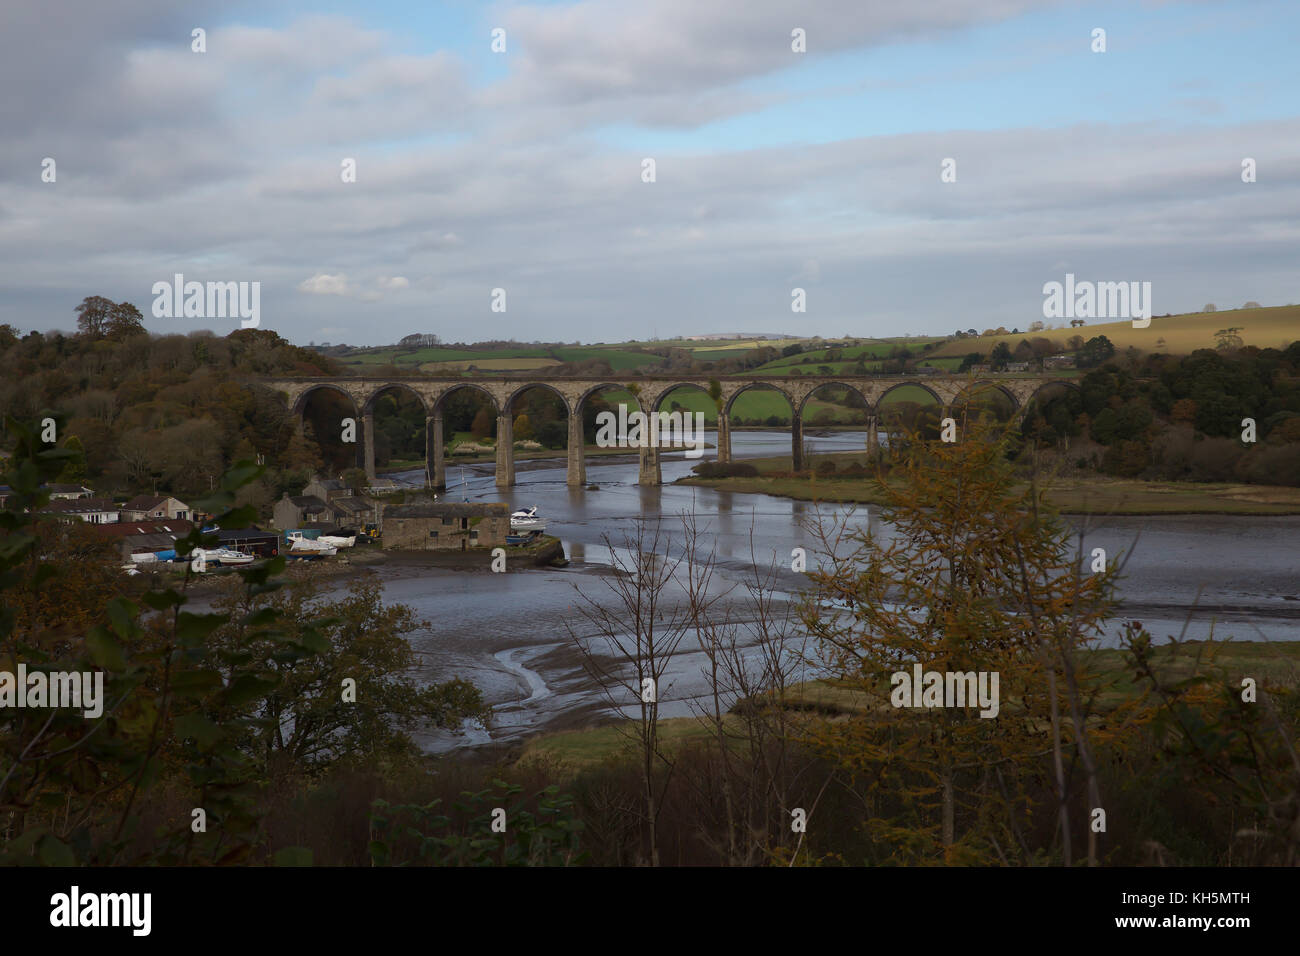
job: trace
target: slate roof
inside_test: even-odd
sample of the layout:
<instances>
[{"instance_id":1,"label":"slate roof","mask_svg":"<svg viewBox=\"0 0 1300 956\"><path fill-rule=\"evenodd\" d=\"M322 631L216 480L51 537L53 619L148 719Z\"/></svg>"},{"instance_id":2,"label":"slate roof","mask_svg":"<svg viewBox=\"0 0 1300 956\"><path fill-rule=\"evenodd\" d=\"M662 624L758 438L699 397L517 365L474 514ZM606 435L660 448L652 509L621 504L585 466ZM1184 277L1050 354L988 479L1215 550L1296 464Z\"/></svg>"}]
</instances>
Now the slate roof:
<instances>
[{"instance_id":1,"label":"slate roof","mask_svg":"<svg viewBox=\"0 0 1300 956\"><path fill-rule=\"evenodd\" d=\"M428 518L462 517L499 516L505 517L509 515L509 506L504 503L427 503L421 504L402 505L385 508L383 514L385 518Z\"/></svg>"},{"instance_id":2,"label":"slate roof","mask_svg":"<svg viewBox=\"0 0 1300 956\"><path fill-rule=\"evenodd\" d=\"M296 506L300 508L312 511L319 511L328 510L329 506L326 502L315 496L292 496L289 500Z\"/></svg>"}]
</instances>

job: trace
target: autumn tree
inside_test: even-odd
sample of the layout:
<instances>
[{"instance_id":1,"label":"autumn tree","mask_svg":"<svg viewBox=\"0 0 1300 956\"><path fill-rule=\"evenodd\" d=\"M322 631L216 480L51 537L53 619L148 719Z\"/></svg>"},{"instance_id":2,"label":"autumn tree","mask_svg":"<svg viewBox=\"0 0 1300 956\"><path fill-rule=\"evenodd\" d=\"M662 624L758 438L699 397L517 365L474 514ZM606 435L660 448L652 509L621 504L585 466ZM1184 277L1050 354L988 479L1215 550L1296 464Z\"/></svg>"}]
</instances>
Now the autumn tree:
<instances>
[{"instance_id":1,"label":"autumn tree","mask_svg":"<svg viewBox=\"0 0 1300 956\"><path fill-rule=\"evenodd\" d=\"M876 484L889 534L841 518L817 526L825 558L810 576L816 588L803 613L835 686L856 702L853 720L824 720L812 738L862 799L878 862L1029 863L1039 856L1023 828L1034 801L1031 781L1050 771L1057 802L1056 857L1070 864L1082 822L1067 813L1076 767L1082 769L1092 807L1101 805L1088 701L1075 652L1098 634L1110 600L1112 568L1083 576L1066 527L1044 507L1041 489L1018 484L1007 458L1008 426L965 422L957 443L915 440L889 449L889 471L878 474ZM982 673L995 707L972 699ZM921 687L911 688L916 669L938 675L938 694L929 675ZM1088 860L1097 860L1096 834L1089 833Z\"/></svg>"},{"instance_id":2,"label":"autumn tree","mask_svg":"<svg viewBox=\"0 0 1300 956\"><path fill-rule=\"evenodd\" d=\"M245 713L258 720L249 748L263 763L266 775L316 773L336 763L390 761L414 758L419 752L410 732L435 726L458 732L466 719L486 720L490 712L476 686L457 678L424 686L416 675L417 658L407 637L430 626L404 604L384 604L381 585L372 574L353 580L344 595L327 600L317 580L294 575L276 592L256 592L234 584L214 607L228 616L228 622L212 633L212 646L233 652L273 655L275 643L309 641L318 653L307 661L292 661L276 668L277 686ZM270 639L248 624L270 608L283 623L280 632Z\"/></svg>"},{"instance_id":3,"label":"autumn tree","mask_svg":"<svg viewBox=\"0 0 1300 956\"><path fill-rule=\"evenodd\" d=\"M474 416L470 431L472 436L477 440L488 437L492 432L494 425L494 417L491 410L485 406L480 408Z\"/></svg>"},{"instance_id":4,"label":"autumn tree","mask_svg":"<svg viewBox=\"0 0 1300 956\"><path fill-rule=\"evenodd\" d=\"M101 296L87 296L74 310L78 316L77 323L79 332L93 338L102 338L107 331L113 310L117 307L111 300Z\"/></svg>"},{"instance_id":5,"label":"autumn tree","mask_svg":"<svg viewBox=\"0 0 1300 956\"><path fill-rule=\"evenodd\" d=\"M533 428L528 414L520 414L514 418L512 433L515 440L528 440L533 438Z\"/></svg>"},{"instance_id":6,"label":"autumn tree","mask_svg":"<svg viewBox=\"0 0 1300 956\"><path fill-rule=\"evenodd\" d=\"M105 330L107 337L117 340L123 339L133 335L145 334L146 330L143 323L143 317L139 310L132 304L128 302L114 304L108 314Z\"/></svg>"}]
</instances>

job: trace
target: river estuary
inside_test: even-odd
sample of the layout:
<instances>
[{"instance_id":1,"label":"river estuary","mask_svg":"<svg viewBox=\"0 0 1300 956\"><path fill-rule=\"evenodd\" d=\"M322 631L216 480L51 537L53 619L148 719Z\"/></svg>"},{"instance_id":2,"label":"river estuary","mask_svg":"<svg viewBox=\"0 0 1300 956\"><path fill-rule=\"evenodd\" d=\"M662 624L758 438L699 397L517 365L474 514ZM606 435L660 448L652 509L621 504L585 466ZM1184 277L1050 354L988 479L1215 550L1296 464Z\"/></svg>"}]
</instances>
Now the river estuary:
<instances>
[{"instance_id":1,"label":"river estuary","mask_svg":"<svg viewBox=\"0 0 1300 956\"><path fill-rule=\"evenodd\" d=\"M432 627L410 638L430 681L459 676L479 684L496 712L490 732L430 735L423 743L432 751L481 742L517 739L540 729L584 725L605 711L604 698L574 650L568 626L587 637L592 629L577 612L580 592L597 600L612 599L608 586L611 555L604 537L618 545L635 530L637 518L663 516L663 533L680 543L680 513L692 512L717 553L719 588L732 588L733 608L743 618L748 602L743 585L760 568L780 565L776 585L792 600L804 579L789 570L792 548L805 547L811 564L816 545L807 523L819 514L814 503L669 484L698 463L678 455L662 456L663 487L638 487L636 455L587 459L587 476L600 490L569 489L563 459L516 463L517 485L504 493L494 486L492 464L449 465L446 501L508 501L514 509L536 505L571 560L568 568L515 570L501 575L479 570L379 565L387 600L412 605ZM1122 616L1112 621L1104 643L1115 645L1123 619L1140 619L1159 641L1186 630L1187 638L1217 637L1244 640L1300 640L1300 517L1159 516L1092 519L1086 548L1103 547L1109 556L1131 551L1120 590ZM660 692L661 712L670 717L691 713L693 699L705 691L701 656L688 636ZM732 452L737 459L789 453L788 431L734 431ZM865 433L841 432L805 438L813 452L862 450ZM858 506L853 520L866 521L865 506ZM820 506L826 516L847 506ZM419 480L415 473L393 477Z\"/></svg>"}]
</instances>

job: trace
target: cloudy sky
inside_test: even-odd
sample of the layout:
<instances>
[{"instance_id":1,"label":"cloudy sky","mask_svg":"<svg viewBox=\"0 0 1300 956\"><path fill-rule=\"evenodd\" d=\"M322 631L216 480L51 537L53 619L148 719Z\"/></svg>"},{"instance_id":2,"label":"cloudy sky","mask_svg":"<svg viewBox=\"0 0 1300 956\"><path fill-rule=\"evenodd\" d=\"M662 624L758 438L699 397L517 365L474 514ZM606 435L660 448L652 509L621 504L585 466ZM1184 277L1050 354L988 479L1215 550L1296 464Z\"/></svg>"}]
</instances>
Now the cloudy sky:
<instances>
[{"instance_id":1,"label":"cloudy sky","mask_svg":"<svg viewBox=\"0 0 1300 956\"><path fill-rule=\"evenodd\" d=\"M592 342L735 331L886 335L1021 325L1042 317L1043 283L1065 278L1151 281L1155 313L1300 300L1300 9L1295 0L1081 3L1056 0L597 0L541 3L146 0L5 0L0 7L0 320L25 329L73 328L75 304L92 293L137 304L153 332L237 329L238 319L154 318L152 285L181 273L188 280L261 282L261 324L299 343L387 344L410 332L435 332L450 342L506 338ZM806 289L807 313L791 313L792 288ZM1242 182L1243 159L1255 159L1257 182ZM940 181L943 160L955 159L956 182ZM192 51L194 28L206 30L206 53ZM804 30L807 52L792 51L793 30ZM496 288L505 289L506 312L491 311ZM1095 28L1105 29L1106 52L1093 52ZM343 162L355 160L356 182L343 182ZM504 30L505 52L493 52L493 30ZM55 181L42 181L46 158L55 160ZM645 159L654 159L654 182L642 181Z\"/></svg>"}]
</instances>

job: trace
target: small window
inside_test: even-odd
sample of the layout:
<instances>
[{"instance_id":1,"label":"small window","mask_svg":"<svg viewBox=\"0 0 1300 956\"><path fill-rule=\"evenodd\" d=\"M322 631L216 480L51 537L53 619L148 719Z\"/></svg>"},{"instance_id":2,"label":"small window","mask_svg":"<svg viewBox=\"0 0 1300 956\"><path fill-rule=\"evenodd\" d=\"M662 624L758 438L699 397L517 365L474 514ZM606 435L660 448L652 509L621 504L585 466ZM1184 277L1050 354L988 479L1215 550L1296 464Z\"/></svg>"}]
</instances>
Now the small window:
<instances>
[{"instance_id":1,"label":"small window","mask_svg":"<svg viewBox=\"0 0 1300 956\"><path fill-rule=\"evenodd\" d=\"M434 538L438 538L439 532L435 530L429 532L429 537Z\"/></svg>"}]
</instances>

